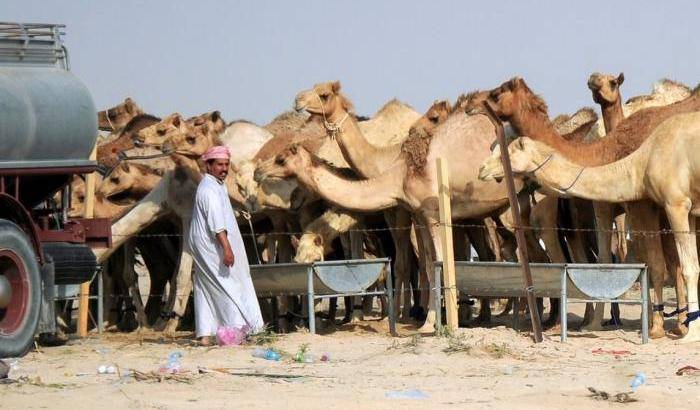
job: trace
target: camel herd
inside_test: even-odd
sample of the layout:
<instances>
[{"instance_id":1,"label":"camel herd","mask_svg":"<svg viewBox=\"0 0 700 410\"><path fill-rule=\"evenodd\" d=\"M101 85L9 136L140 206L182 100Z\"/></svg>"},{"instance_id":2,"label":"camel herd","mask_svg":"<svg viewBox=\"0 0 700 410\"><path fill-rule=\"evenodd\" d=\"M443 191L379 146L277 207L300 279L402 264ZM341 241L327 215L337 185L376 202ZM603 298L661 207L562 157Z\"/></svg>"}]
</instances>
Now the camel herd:
<instances>
[{"instance_id":1,"label":"camel herd","mask_svg":"<svg viewBox=\"0 0 700 410\"><path fill-rule=\"evenodd\" d=\"M496 129L484 110L486 103L506 126L522 216L531 260L542 262L583 262L642 261L649 266L654 303L651 336L664 337L664 284L676 286L678 305L675 332L688 342L700 339L697 290L698 264L695 217L700 215L700 92L665 79L655 85L652 93L622 102L623 77L594 73L587 82L594 100L602 110L601 120L590 107L550 120L545 102L517 77L491 90L462 94L455 104L437 100L423 116L404 103L392 99L371 118L358 117L338 82L321 83L296 95L294 111L283 113L264 127L242 120L226 123L217 110L187 119L176 113L161 119L145 113L130 99L98 114L99 128L109 134L98 140L97 158L103 174L96 191L95 216L111 218L114 247L97 252L110 273L110 292L123 294L122 327L149 326L174 332L186 310L191 288L192 259L180 239L188 227L194 194L203 169L199 157L213 145L227 145L232 152L231 171L225 181L244 233L251 263L309 262L330 258L391 257L394 265L396 306L401 321L418 321L422 332L434 332L436 317L430 289L433 262L442 258L438 232L437 157L448 162L456 259L469 258L472 247L481 260L515 260L517 255L507 193L496 140ZM143 306L134 266L134 254L140 253L152 279L148 302ZM603 305L587 308L584 323L592 329L603 327ZM78 178L73 183L72 214L81 215L85 183ZM294 300L280 299L280 330L295 309ZM111 297L106 304L108 323L116 323L117 300ZM489 321L490 302L482 300L478 321ZM553 304L545 326L558 325L557 303ZM353 303L346 300L346 320ZM334 323L334 304L328 318Z\"/></svg>"}]
</instances>

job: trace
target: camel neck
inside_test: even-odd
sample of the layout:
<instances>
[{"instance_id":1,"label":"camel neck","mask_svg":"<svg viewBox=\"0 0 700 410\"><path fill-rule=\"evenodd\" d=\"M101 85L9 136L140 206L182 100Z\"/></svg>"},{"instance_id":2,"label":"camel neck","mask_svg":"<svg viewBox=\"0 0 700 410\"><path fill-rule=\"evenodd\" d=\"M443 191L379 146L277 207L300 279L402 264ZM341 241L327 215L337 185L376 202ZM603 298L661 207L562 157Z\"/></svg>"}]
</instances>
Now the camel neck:
<instances>
[{"instance_id":1,"label":"camel neck","mask_svg":"<svg viewBox=\"0 0 700 410\"><path fill-rule=\"evenodd\" d=\"M624 116L621 101L618 97L615 103L606 105L605 106L601 105L601 109L606 133L608 133L615 129L620 122L624 119Z\"/></svg>"},{"instance_id":2,"label":"camel neck","mask_svg":"<svg viewBox=\"0 0 700 410\"><path fill-rule=\"evenodd\" d=\"M605 202L626 202L642 199L644 195L643 176L650 150L650 144L645 144L631 155L620 160L606 165L591 167L587 167L573 163L557 153L546 153L538 152L534 160L542 166L534 172L537 182L543 186L564 195Z\"/></svg>"},{"instance_id":3,"label":"camel neck","mask_svg":"<svg viewBox=\"0 0 700 410\"><path fill-rule=\"evenodd\" d=\"M356 119L352 116L348 116L340 125L339 133L336 134L337 142L345 159L356 173L365 178L370 178L379 175L385 170L393 166L400 155L400 143L386 147L378 147L369 142L363 134ZM337 121L341 121L345 114L337 114L332 117Z\"/></svg>"},{"instance_id":4,"label":"camel neck","mask_svg":"<svg viewBox=\"0 0 700 410\"><path fill-rule=\"evenodd\" d=\"M596 166L606 164L615 160L616 158L611 158L612 151L608 150L609 143L614 141L607 141L607 138L598 140L591 143L576 141L569 141L559 135L551 124L546 114L538 112L518 112L509 119L512 126L518 135L526 136L546 144L553 148L566 158L578 164L589 166Z\"/></svg>"},{"instance_id":5,"label":"camel neck","mask_svg":"<svg viewBox=\"0 0 700 410\"><path fill-rule=\"evenodd\" d=\"M396 206L402 192L402 182L401 178L405 173L405 167L399 166L393 168L380 176L366 180L356 181L348 180L339 176L321 164L312 164L302 171L297 173L297 180L309 189L317 193L324 199L343 208L353 211L368 212L378 211Z\"/></svg>"}]
</instances>

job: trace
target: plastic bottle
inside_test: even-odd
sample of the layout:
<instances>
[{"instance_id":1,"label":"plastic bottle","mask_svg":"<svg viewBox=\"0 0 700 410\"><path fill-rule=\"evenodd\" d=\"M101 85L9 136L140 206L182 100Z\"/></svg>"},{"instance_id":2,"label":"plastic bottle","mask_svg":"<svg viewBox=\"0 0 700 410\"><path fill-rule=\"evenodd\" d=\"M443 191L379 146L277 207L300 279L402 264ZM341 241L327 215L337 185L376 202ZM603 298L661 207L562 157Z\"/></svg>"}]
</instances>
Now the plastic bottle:
<instances>
[{"instance_id":1,"label":"plastic bottle","mask_svg":"<svg viewBox=\"0 0 700 410\"><path fill-rule=\"evenodd\" d=\"M633 392L640 386L644 384L645 384L646 380L645 374L642 372L638 372L635 376L631 383L631 387Z\"/></svg>"},{"instance_id":2,"label":"plastic bottle","mask_svg":"<svg viewBox=\"0 0 700 410\"><path fill-rule=\"evenodd\" d=\"M260 348L255 348L252 354L253 357L267 359L265 360L279 361L281 357L279 353L274 350L270 348L266 349Z\"/></svg>"},{"instance_id":3,"label":"plastic bottle","mask_svg":"<svg viewBox=\"0 0 700 410\"><path fill-rule=\"evenodd\" d=\"M180 360L182 357L182 353L178 351L174 351L176 352L171 352L168 357L168 360L166 368L169 372L174 373L175 373L179 372L181 368L181 364Z\"/></svg>"}]
</instances>

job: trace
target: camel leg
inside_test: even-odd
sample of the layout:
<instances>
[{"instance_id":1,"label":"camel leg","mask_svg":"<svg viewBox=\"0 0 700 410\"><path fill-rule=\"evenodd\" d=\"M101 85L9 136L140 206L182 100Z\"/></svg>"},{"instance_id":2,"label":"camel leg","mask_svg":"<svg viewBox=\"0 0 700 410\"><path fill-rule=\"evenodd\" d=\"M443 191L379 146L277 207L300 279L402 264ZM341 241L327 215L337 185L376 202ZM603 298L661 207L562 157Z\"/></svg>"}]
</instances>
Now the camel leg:
<instances>
[{"instance_id":1,"label":"camel leg","mask_svg":"<svg viewBox=\"0 0 700 410\"><path fill-rule=\"evenodd\" d=\"M430 291L434 283L434 261L442 260L442 245L437 226L437 221L429 217L423 217L421 222L424 228L419 230L425 247L425 264L427 280L428 296L427 312L425 321L423 325L418 331L421 333L431 333L435 331L436 317L434 292Z\"/></svg>"},{"instance_id":2,"label":"camel leg","mask_svg":"<svg viewBox=\"0 0 700 410\"><path fill-rule=\"evenodd\" d=\"M679 257L672 234L661 233L661 242L666 262L667 272L674 278L676 294L677 309L682 309L686 307L688 303L687 298L685 281L683 277ZM669 332L681 336L687 332L687 328L682 324L687 317L687 310L677 315L675 327ZM661 224L663 229L669 229L670 227L665 212L662 212Z\"/></svg>"},{"instance_id":3,"label":"camel leg","mask_svg":"<svg viewBox=\"0 0 700 410\"><path fill-rule=\"evenodd\" d=\"M480 261L491 261L495 260L495 254L489 245L489 232L486 230L479 227L470 227L465 230L469 240L469 241L474 248L478 256ZM475 320L475 324L488 324L491 320L491 307L489 298L480 298L480 309L479 314ZM475 225L484 223L482 221L470 220L469 223Z\"/></svg>"},{"instance_id":4,"label":"camel leg","mask_svg":"<svg viewBox=\"0 0 700 410\"><path fill-rule=\"evenodd\" d=\"M136 315L139 328L148 327L148 321L138 285L138 279L134 269L135 253L133 241L129 241L123 245L124 247L124 265L123 276L128 288L128 292L132 300L133 305L136 310Z\"/></svg>"},{"instance_id":5,"label":"camel leg","mask_svg":"<svg viewBox=\"0 0 700 410\"><path fill-rule=\"evenodd\" d=\"M662 251L662 245L660 235L635 235L641 246L637 247L639 259L647 264L652 290L653 305L659 307L652 310L650 336L652 338L659 338L665 336L663 312L663 288L666 271L665 260ZM654 232L660 232L658 207L647 201L638 201L627 206L628 223L633 231L646 230Z\"/></svg>"},{"instance_id":6,"label":"camel leg","mask_svg":"<svg viewBox=\"0 0 700 410\"><path fill-rule=\"evenodd\" d=\"M685 280L688 300L688 315L697 315L699 310L698 301L698 277L700 269L698 258L696 231L696 217L689 217L689 211L691 207L691 203L689 199L685 199L680 205L667 205L666 208L668 219L674 234L683 276ZM700 320L692 320L688 325L688 333L680 340L684 343L688 343L700 341Z\"/></svg>"},{"instance_id":7,"label":"camel leg","mask_svg":"<svg viewBox=\"0 0 700 410\"><path fill-rule=\"evenodd\" d=\"M613 205L609 203L595 202L593 204L595 214L597 247L598 257L598 263L612 263L612 256L610 251L610 247L612 239L612 232L611 232L613 217L612 209ZM592 321L584 328L587 330L603 330L604 311L605 303L595 303L595 308Z\"/></svg>"},{"instance_id":8,"label":"camel leg","mask_svg":"<svg viewBox=\"0 0 700 410\"><path fill-rule=\"evenodd\" d=\"M412 251L410 239L410 230L405 228L409 228L411 224L410 214L402 209L396 208L384 213L387 224L390 228L399 228L390 230L395 247L394 275L395 279L394 288L395 288L394 295L395 302L394 304L397 316L402 321L408 321L410 316L411 300L411 296L409 282L410 271L411 265ZM401 303L403 299L403 308Z\"/></svg>"},{"instance_id":9,"label":"camel leg","mask_svg":"<svg viewBox=\"0 0 700 410\"><path fill-rule=\"evenodd\" d=\"M616 240L616 254L619 262L624 262L627 258L628 249L627 251L626 225L626 214L619 214L614 219L616 230L615 234Z\"/></svg>"},{"instance_id":10,"label":"camel leg","mask_svg":"<svg viewBox=\"0 0 700 410\"><path fill-rule=\"evenodd\" d=\"M414 302L417 306L414 311L415 317L418 321L424 320L424 317L428 307L428 293L430 291L427 279L428 271L427 263L425 255L427 251L425 242L421 232L421 231L426 229L422 227L415 227L412 231L412 241L415 241L414 247L417 251L418 259L418 265L417 280L414 289Z\"/></svg>"},{"instance_id":11,"label":"camel leg","mask_svg":"<svg viewBox=\"0 0 700 410\"><path fill-rule=\"evenodd\" d=\"M180 256L179 265L175 281L171 282L171 286L170 297L173 302L170 302L172 315L168 320L164 330L164 334L172 335L176 330L183 315L184 315L193 285L192 274L193 260L191 255L188 251L183 250Z\"/></svg>"}]
</instances>

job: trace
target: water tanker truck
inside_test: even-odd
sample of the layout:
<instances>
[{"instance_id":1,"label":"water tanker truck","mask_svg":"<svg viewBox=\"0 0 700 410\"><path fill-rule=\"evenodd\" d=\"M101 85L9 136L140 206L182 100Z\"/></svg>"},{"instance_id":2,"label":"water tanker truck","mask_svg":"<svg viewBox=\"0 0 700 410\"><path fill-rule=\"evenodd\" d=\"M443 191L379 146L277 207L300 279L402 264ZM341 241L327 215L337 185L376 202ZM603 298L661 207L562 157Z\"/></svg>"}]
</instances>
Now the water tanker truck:
<instances>
[{"instance_id":1,"label":"water tanker truck","mask_svg":"<svg viewBox=\"0 0 700 410\"><path fill-rule=\"evenodd\" d=\"M68 52L62 41L64 25L0 23L0 357L21 356L32 346L36 334L55 332L54 294L56 284L77 284L90 280L94 275L97 265L91 247L107 247L111 245L109 221L104 219L69 218L70 183L75 176L95 172L97 164L89 159L97 137L97 118L95 106L88 90L69 70Z\"/></svg>"}]
</instances>

